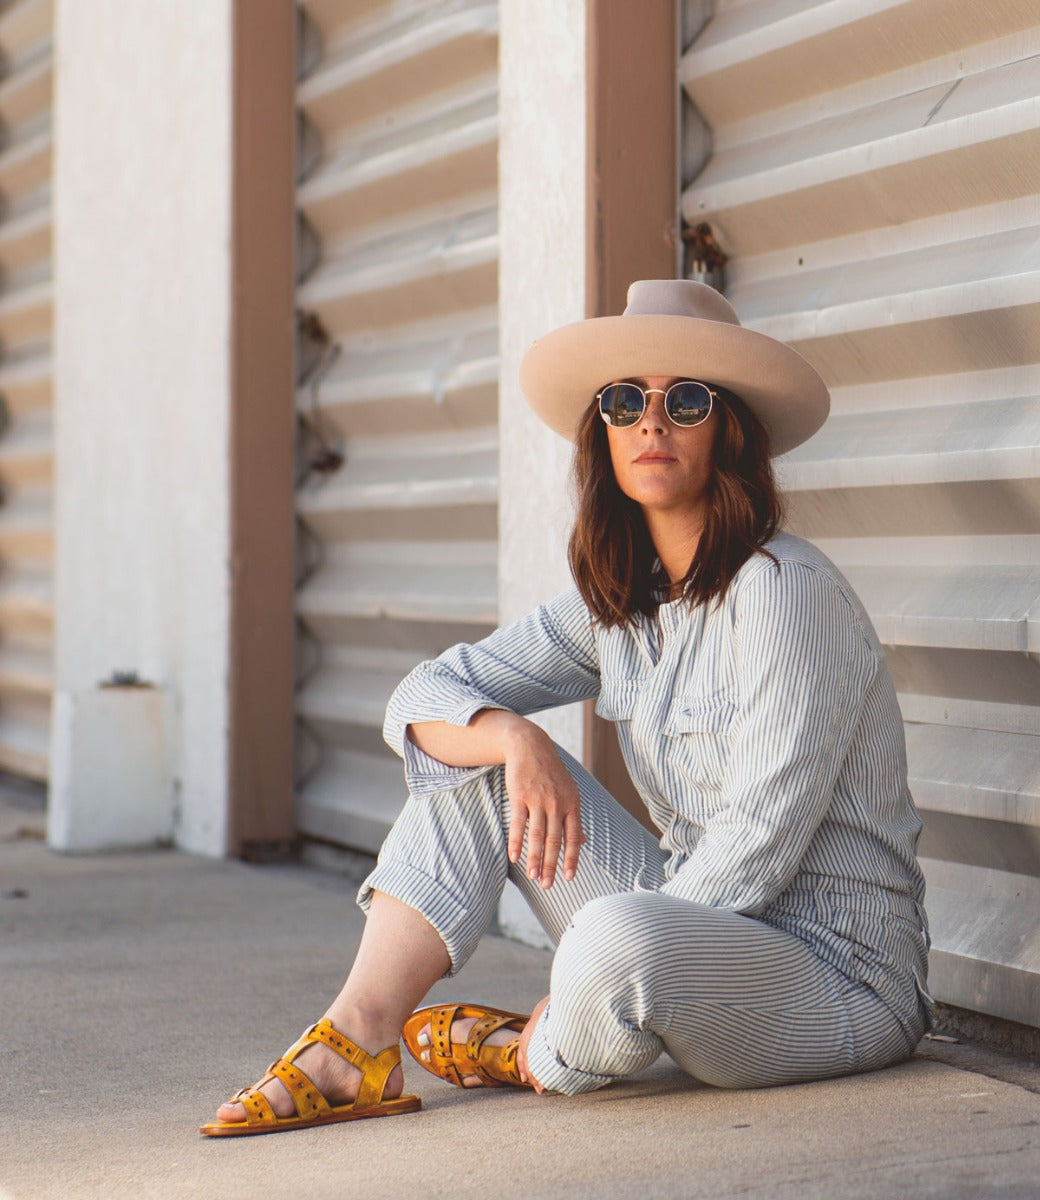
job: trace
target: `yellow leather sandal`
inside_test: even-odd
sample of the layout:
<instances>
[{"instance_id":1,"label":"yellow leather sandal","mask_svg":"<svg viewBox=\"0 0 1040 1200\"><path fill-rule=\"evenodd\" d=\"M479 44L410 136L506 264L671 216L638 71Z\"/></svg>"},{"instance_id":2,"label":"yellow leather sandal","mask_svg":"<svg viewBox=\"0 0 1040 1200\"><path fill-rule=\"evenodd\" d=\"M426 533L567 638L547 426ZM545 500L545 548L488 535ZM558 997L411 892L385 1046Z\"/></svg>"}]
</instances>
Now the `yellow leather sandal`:
<instances>
[{"instance_id":1,"label":"yellow leather sandal","mask_svg":"<svg viewBox=\"0 0 1040 1200\"><path fill-rule=\"evenodd\" d=\"M250 1088L242 1088L228 1103L241 1103L245 1109L245 1120L236 1122L214 1121L200 1127L200 1133L212 1137L254 1135L417 1111L421 1106L420 1098L411 1094L384 1101L383 1096L389 1075L401 1060L399 1045L388 1047L373 1057L337 1031L330 1021L322 1020L307 1030L293 1046L269 1068L263 1078ZM316 1041L326 1045L363 1072L357 1097L348 1104L332 1106L308 1077L293 1062L303 1049ZM296 1116L282 1118L277 1116L260 1088L271 1079L278 1079L288 1091L296 1108Z\"/></svg>"},{"instance_id":2,"label":"yellow leather sandal","mask_svg":"<svg viewBox=\"0 0 1040 1200\"><path fill-rule=\"evenodd\" d=\"M520 1078L517 1062L518 1037L503 1045L486 1045L486 1038L501 1028L521 1033L530 1017L489 1007L467 1004L423 1007L411 1015L404 1025L402 1037L410 1053L421 1066L440 1078L457 1086L464 1086L463 1076L476 1076L488 1087L514 1086L531 1087ZM477 1018L471 1029L466 1043L455 1043L450 1040L453 1021L467 1018ZM430 1026L430 1046L420 1046L417 1036L426 1025ZM429 1059L421 1057L428 1050Z\"/></svg>"}]
</instances>

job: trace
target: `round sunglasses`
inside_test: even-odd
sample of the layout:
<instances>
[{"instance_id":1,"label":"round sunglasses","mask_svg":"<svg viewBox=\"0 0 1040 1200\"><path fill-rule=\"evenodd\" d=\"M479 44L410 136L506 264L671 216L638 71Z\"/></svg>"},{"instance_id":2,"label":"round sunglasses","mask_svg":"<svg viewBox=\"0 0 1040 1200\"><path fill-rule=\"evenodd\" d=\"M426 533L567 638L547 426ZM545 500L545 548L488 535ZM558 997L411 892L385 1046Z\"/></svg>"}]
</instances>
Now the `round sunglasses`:
<instances>
[{"instance_id":1,"label":"round sunglasses","mask_svg":"<svg viewBox=\"0 0 1040 1200\"><path fill-rule=\"evenodd\" d=\"M600 415L607 424L616 428L626 428L636 425L645 414L649 393L663 394L665 412L673 424L685 428L697 426L709 418L717 393L705 383L693 380L682 380L671 385L667 390L655 388L645 389L632 382L618 382L607 385L597 395Z\"/></svg>"}]
</instances>

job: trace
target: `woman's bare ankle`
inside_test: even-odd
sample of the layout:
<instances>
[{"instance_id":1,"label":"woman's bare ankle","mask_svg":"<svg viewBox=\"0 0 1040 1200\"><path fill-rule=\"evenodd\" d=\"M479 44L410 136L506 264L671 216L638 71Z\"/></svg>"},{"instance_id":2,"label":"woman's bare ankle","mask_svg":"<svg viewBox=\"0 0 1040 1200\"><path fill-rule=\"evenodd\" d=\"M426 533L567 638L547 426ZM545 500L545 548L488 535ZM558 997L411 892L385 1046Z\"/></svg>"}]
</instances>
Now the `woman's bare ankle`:
<instances>
[{"instance_id":1,"label":"woman's bare ankle","mask_svg":"<svg viewBox=\"0 0 1040 1200\"><path fill-rule=\"evenodd\" d=\"M337 1030L371 1055L376 1055L386 1048L399 1043L403 1021L398 1022L396 1017L388 1014L385 1010L337 1000L324 1014L324 1018L330 1021Z\"/></svg>"}]
</instances>

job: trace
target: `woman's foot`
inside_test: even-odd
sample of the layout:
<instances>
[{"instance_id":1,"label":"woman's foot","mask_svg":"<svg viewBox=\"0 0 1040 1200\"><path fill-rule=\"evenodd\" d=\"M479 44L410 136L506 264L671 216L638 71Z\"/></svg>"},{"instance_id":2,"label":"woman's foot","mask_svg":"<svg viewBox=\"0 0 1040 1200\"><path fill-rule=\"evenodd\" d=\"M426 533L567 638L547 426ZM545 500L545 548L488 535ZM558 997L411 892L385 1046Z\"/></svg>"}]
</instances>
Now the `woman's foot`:
<instances>
[{"instance_id":1,"label":"woman's foot","mask_svg":"<svg viewBox=\"0 0 1040 1200\"><path fill-rule=\"evenodd\" d=\"M309 1078L331 1106L347 1104L356 1098L362 1077L361 1071L324 1044L317 1042L302 1049L294 1062ZM399 1033L359 1019L344 1021L326 1013L339 1030L373 1056L388 1046L398 1044ZM279 1080L267 1080L261 1089L278 1117L292 1117L296 1110L292 1098ZM217 1121L240 1122L246 1118L242 1103L227 1101L217 1109ZM395 1099L403 1093L403 1070L398 1064L388 1077L382 1099Z\"/></svg>"},{"instance_id":2,"label":"woman's foot","mask_svg":"<svg viewBox=\"0 0 1040 1200\"><path fill-rule=\"evenodd\" d=\"M527 1053L532 1034L549 1001L546 996L529 1016L477 1004L460 1003L430 1006L416 1010L404 1022L403 1037L408 1050L427 1070L448 1082L466 1087L511 1085L532 1087L539 1095L547 1091L529 1070Z\"/></svg>"},{"instance_id":3,"label":"woman's foot","mask_svg":"<svg viewBox=\"0 0 1040 1200\"><path fill-rule=\"evenodd\" d=\"M464 1045L468 1042L470 1031L479 1018L472 1017L456 1019L452 1022L450 1036L452 1044ZM483 1040L483 1045L492 1046L505 1046L519 1037L515 1030L501 1029L488 1034ZM427 1024L420 1030L417 1040L421 1048L420 1055L423 1062L429 1063L431 1059L432 1030ZM475 1075L467 1075L462 1078L463 1087L481 1087L486 1085L480 1077Z\"/></svg>"}]
</instances>

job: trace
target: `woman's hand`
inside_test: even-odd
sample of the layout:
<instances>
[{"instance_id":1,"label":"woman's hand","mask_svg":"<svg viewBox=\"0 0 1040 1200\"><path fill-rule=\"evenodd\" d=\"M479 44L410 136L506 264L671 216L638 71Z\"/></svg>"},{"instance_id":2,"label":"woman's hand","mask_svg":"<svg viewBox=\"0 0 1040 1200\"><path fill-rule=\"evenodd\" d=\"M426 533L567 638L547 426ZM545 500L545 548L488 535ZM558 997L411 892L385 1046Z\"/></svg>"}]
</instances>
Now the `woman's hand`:
<instances>
[{"instance_id":1,"label":"woman's hand","mask_svg":"<svg viewBox=\"0 0 1040 1200\"><path fill-rule=\"evenodd\" d=\"M503 764L510 809L508 856L513 864L520 861L527 829L527 874L545 889L553 885L562 847L564 879L574 878L580 849L584 843L577 786L562 762L551 739L538 725L514 713L499 709L484 709L476 713L465 727L442 722L414 723L407 727L407 736L426 753L446 764L459 767Z\"/></svg>"},{"instance_id":2,"label":"woman's hand","mask_svg":"<svg viewBox=\"0 0 1040 1200\"><path fill-rule=\"evenodd\" d=\"M538 726L521 718L520 724L513 727L506 747L505 762L505 782L510 804L510 822L508 836L508 858L513 863L519 862L523 849L525 827L527 832L527 875L546 890L553 885L562 848L563 852L563 877L569 881L575 876L580 849L586 840L582 830L578 787L561 760L551 739Z\"/></svg>"},{"instance_id":3,"label":"woman's hand","mask_svg":"<svg viewBox=\"0 0 1040 1200\"><path fill-rule=\"evenodd\" d=\"M525 1082L530 1084L538 1094L546 1094L546 1089L529 1073L527 1055L530 1040L536 1024L550 1000L550 996L546 996L535 1007L525 1027L520 1036L517 1054L517 1063L521 1078Z\"/></svg>"}]
</instances>

